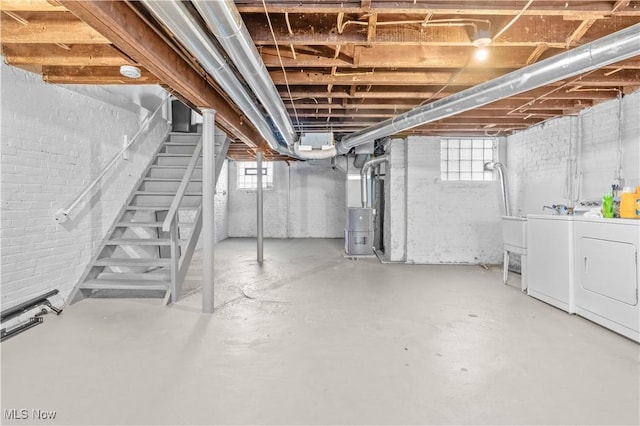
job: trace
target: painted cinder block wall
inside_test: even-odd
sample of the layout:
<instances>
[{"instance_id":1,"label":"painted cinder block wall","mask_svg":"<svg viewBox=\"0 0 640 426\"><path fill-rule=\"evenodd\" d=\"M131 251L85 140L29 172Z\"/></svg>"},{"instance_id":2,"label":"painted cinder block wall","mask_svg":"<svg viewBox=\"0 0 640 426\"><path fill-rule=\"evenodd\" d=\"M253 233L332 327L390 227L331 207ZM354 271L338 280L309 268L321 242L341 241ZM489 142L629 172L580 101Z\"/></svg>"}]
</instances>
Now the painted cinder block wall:
<instances>
[{"instance_id":1,"label":"painted cinder block wall","mask_svg":"<svg viewBox=\"0 0 640 426\"><path fill-rule=\"evenodd\" d=\"M264 191L264 237L269 238L343 238L345 211L345 173L332 167L328 162L311 162L293 161L288 163L284 162L274 162L273 189ZM256 237L256 191L238 190L236 183L236 162L229 161L229 199L228 204L229 216L228 233L229 237Z\"/></svg>"},{"instance_id":2,"label":"painted cinder block wall","mask_svg":"<svg viewBox=\"0 0 640 426\"><path fill-rule=\"evenodd\" d=\"M577 200L601 198L604 192L611 190L611 185L619 170L626 186L634 187L640 184L640 91L620 98L604 102L581 112L578 116L553 119L508 137L507 144L507 164L513 210L515 215L540 214L543 206L557 203L570 205Z\"/></svg>"},{"instance_id":3,"label":"painted cinder block wall","mask_svg":"<svg viewBox=\"0 0 640 426\"><path fill-rule=\"evenodd\" d=\"M440 179L440 137L409 137L405 140L396 138L390 142L391 165L386 182L386 229L391 231L385 235L385 257L392 261L421 264L459 263L472 264L494 264L500 262L502 246L500 218L503 214L497 181L479 182L447 182Z\"/></svg>"},{"instance_id":4,"label":"painted cinder block wall","mask_svg":"<svg viewBox=\"0 0 640 426\"><path fill-rule=\"evenodd\" d=\"M122 161L102 181L95 192L72 212L67 223L58 225L54 219L55 212L69 203L83 190L122 147L124 134L133 135L138 129L141 116L148 112L133 102L98 87L88 88L84 94L81 89L46 84L36 75L5 65L3 60L1 71L1 212L1 302L3 309L12 306L51 289L60 289L60 299L64 299L75 285L127 197L161 141L161 137L168 128L161 116L146 136L131 149L129 160Z\"/></svg>"}]
</instances>

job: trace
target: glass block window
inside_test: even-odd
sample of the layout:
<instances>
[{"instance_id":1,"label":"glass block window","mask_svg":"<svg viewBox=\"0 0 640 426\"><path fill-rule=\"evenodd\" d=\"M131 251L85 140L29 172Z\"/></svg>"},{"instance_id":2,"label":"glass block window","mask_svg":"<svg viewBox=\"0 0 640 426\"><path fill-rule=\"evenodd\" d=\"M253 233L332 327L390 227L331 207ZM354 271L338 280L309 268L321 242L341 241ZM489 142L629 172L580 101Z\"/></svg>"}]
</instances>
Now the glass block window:
<instances>
[{"instance_id":1,"label":"glass block window","mask_svg":"<svg viewBox=\"0 0 640 426\"><path fill-rule=\"evenodd\" d=\"M491 138L441 138L441 180L446 181L490 181L494 180L494 175L492 171L484 171L484 165L485 163L494 161L494 153L495 139Z\"/></svg>"},{"instance_id":2,"label":"glass block window","mask_svg":"<svg viewBox=\"0 0 640 426\"><path fill-rule=\"evenodd\" d=\"M257 177L258 171L256 162L236 162L237 172L237 189L244 190L257 190ZM262 172L263 178L262 177L263 189L273 189L273 163L262 161Z\"/></svg>"}]
</instances>

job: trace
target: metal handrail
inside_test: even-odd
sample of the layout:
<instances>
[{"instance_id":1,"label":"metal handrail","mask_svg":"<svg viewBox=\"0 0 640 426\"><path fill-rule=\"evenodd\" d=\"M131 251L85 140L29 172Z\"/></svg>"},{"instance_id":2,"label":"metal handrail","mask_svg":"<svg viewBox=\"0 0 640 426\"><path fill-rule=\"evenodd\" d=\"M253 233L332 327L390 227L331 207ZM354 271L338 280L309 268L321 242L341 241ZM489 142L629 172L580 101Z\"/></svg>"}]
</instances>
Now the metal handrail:
<instances>
[{"instance_id":1,"label":"metal handrail","mask_svg":"<svg viewBox=\"0 0 640 426\"><path fill-rule=\"evenodd\" d=\"M163 223L162 230L166 232L170 231L172 222L175 216L176 215L194 171L202 151L202 138L200 138L198 143L191 158L186 171L179 186Z\"/></svg>"},{"instance_id":2,"label":"metal handrail","mask_svg":"<svg viewBox=\"0 0 640 426\"><path fill-rule=\"evenodd\" d=\"M99 175L65 208L58 210L55 215L55 220L59 223L63 223L67 221L69 214L80 202L84 197L88 195L91 191L106 174L126 152L149 127L150 122L154 119L158 112L160 112L172 95L167 95L153 113L149 115L144 119L135 135L128 142L113 158L103 169Z\"/></svg>"}]
</instances>

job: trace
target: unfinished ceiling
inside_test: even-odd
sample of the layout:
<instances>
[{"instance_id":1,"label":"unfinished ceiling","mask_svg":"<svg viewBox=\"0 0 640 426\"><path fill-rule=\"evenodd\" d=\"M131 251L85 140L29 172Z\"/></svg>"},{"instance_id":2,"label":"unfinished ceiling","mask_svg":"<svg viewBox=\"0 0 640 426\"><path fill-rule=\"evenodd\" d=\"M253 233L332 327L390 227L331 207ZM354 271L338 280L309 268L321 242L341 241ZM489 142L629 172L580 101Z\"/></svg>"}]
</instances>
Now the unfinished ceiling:
<instances>
[{"instance_id":1,"label":"unfinished ceiling","mask_svg":"<svg viewBox=\"0 0 640 426\"><path fill-rule=\"evenodd\" d=\"M299 132L333 131L337 138L394 116L594 40L640 22L640 1L444 1L308 1L239 0L234 1ZM269 149L263 140L196 61L138 2L15 0L2 0L2 47L6 62L41 74L47 82L59 84L161 84L195 107L215 107L220 125L236 139L228 156L238 159L252 158L256 149L264 149L269 160L284 158ZM556 116L573 114L596 103L640 88L640 56L405 131L402 135L506 135ZM119 74L119 65L134 64L143 68L141 79L129 80ZM476 59L476 52L486 43L487 59Z\"/></svg>"}]
</instances>

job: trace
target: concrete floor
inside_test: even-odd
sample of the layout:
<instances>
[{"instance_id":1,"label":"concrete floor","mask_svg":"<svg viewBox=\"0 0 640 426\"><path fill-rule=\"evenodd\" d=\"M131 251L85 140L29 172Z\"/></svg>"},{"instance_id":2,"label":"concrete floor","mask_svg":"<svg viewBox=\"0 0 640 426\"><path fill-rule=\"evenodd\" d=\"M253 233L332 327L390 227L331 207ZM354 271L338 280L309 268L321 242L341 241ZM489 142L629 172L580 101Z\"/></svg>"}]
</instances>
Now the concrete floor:
<instances>
[{"instance_id":1,"label":"concrete floor","mask_svg":"<svg viewBox=\"0 0 640 426\"><path fill-rule=\"evenodd\" d=\"M255 240L231 239L217 245L217 311L211 316L200 314L200 296L193 283L187 283L188 297L166 309L156 300L131 299L127 300L89 299L68 308L61 317L47 316L44 324L2 343L2 409L29 409L29 421L3 420L5 424L501 424L640 424L639 345L585 320L565 313L520 293L516 276L512 287L502 285L500 267L454 266L382 265L376 259L352 260L342 257L340 240L266 240L264 267L255 264ZM33 409L56 410L55 420L37 421L31 417ZM191 280L198 275L199 262L193 264Z\"/></svg>"}]
</instances>

